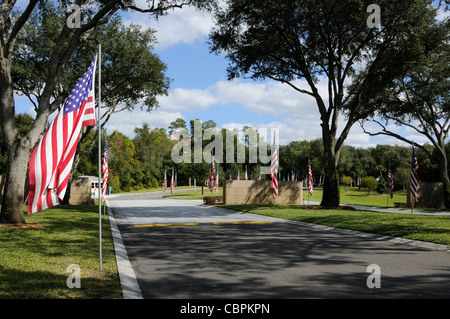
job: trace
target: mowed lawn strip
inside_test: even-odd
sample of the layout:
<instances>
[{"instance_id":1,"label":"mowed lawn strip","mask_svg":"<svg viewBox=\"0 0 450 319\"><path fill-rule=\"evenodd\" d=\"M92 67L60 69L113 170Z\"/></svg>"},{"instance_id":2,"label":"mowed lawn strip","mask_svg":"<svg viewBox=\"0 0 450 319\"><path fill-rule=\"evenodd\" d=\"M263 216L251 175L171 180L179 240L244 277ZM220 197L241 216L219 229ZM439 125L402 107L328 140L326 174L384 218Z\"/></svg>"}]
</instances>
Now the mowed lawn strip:
<instances>
[{"instance_id":1,"label":"mowed lawn strip","mask_svg":"<svg viewBox=\"0 0 450 319\"><path fill-rule=\"evenodd\" d=\"M273 205L221 205L221 207L239 211L258 214L292 220L340 228L404 238L441 244L450 245L450 217L442 216L430 216L414 214L386 213L363 211L315 209L307 209L308 206L298 205L275 205L275 214L273 214Z\"/></svg>"},{"instance_id":2,"label":"mowed lawn strip","mask_svg":"<svg viewBox=\"0 0 450 319\"><path fill-rule=\"evenodd\" d=\"M26 222L39 223L43 227L27 228L12 228L0 227L0 298L61 298L110 299L121 298L121 288L118 274L108 216L102 217L102 270L99 270L99 243L98 206L57 206L26 217ZM67 271L67 267L72 264L79 265L81 272L81 288L67 288L67 280L72 273Z\"/></svg>"}]
</instances>

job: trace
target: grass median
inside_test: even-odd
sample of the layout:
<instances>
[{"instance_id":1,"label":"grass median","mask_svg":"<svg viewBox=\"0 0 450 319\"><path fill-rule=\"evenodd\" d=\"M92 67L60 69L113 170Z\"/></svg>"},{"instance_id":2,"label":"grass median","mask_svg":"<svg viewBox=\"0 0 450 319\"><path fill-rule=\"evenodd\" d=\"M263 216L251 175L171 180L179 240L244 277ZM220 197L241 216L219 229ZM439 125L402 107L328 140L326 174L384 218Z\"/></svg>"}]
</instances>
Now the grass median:
<instances>
[{"instance_id":1,"label":"grass median","mask_svg":"<svg viewBox=\"0 0 450 319\"><path fill-rule=\"evenodd\" d=\"M414 214L386 213L351 210L308 209L308 206L298 205L275 205L275 214L273 210L273 205L221 205L221 207L239 211L276 217L290 220L301 221L316 224L353 230L423 241L447 245L450 245L450 217L442 216L430 216Z\"/></svg>"},{"instance_id":2,"label":"grass median","mask_svg":"<svg viewBox=\"0 0 450 319\"><path fill-rule=\"evenodd\" d=\"M102 217L102 270L99 270L99 229L98 206L72 206L57 206L26 217L27 227L0 227L0 298L5 299L14 298L47 299L69 299L73 298L90 299L112 299L121 298L121 288L118 274L108 216ZM80 280L81 288L67 288L67 278L74 273L67 271L68 266L73 264L78 265L81 272Z\"/></svg>"}]
</instances>

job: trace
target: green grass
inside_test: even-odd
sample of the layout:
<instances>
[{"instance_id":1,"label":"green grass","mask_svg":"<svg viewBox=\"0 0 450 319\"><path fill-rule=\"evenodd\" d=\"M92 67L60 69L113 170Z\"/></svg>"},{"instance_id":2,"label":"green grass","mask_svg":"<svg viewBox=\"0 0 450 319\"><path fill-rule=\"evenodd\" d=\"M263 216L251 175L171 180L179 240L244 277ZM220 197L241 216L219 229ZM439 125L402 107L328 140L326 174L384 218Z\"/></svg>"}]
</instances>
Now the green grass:
<instances>
[{"instance_id":1,"label":"green grass","mask_svg":"<svg viewBox=\"0 0 450 319\"><path fill-rule=\"evenodd\" d=\"M450 245L450 217L387 213L383 213L364 211L334 210L317 210L307 209L307 206L299 205L275 205L275 215L273 215L273 205L223 205L220 207L246 212L270 216L322 225L373 233L392 236L441 244Z\"/></svg>"},{"instance_id":2,"label":"green grass","mask_svg":"<svg viewBox=\"0 0 450 319\"><path fill-rule=\"evenodd\" d=\"M345 191L344 187L340 187L340 204L347 204L360 205L380 207L394 207L394 203L406 203L406 193L401 191L394 192L393 199L387 198L387 194L379 194L375 191L368 196L366 191L362 189L360 190L356 187L347 187L347 190ZM314 201L321 201L323 192L322 189L315 189L312 196L309 194L309 200ZM303 193L303 199L308 201L308 195L309 193L305 190Z\"/></svg>"},{"instance_id":3,"label":"green grass","mask_svg":"<svg viewBox=\"0 0 450 319\"><path fill-rule=\"evenodd\" d=\"M81 298L90 299L105 298L110 299L121 298L121 291L110 228L108 216L102 218L102 244L103 270L99 271L98 212L98 206L57 206L26 217L27 222L42 223L44 227L23 229L0 227L0 298ZM67 272L67 267L72 264L77 264L81 270L81 288L68 289L66 281L71 273Z\"/></svg>"}]
</instances>

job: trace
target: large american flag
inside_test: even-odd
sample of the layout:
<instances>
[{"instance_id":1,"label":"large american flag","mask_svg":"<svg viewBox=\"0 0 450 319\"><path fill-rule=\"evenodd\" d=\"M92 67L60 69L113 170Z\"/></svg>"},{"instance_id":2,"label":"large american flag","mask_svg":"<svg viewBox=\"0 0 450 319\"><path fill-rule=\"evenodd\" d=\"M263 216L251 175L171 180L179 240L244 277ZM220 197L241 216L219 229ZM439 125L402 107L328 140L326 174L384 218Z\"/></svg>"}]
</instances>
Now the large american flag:
<instances>
[{"instance_id":1,"label":"large american flag","mask_svg":"<svg viewBox=\"0 0 450 319\"><path fill-rule=\"evenodd\" d=\"M102 187L102 197L101 202L105 201L106 191L107 187L108 175L108 151L107 140L107 136L105 133L105 145L102 163L103 178Z\"/></svg>"},{"instance_id":2,"label":"large american flag","mask_svg":"<svg viewBox=\"0 0 450 319\"><path fill-rule=\"evenodd\" d=\"M89 68L75 86L51 125L31 154L29 165L29 190L27 210L29 215L59 204L64 199L76 149L80 133L82 127L96 124L95 115L94 89L95 71L97 57L95 57Z\"/></svg>"},{"instance_id":3,"label":"large american flag","mask_svg":"<svg viewBox=\"0 0 450 319\"><path fill-rule=\"evenodd\" d=\"M410 188L411 194L414 198L417 202L419 197L418 194L418 162L415 151L414 146L414 142L412 145L412 160L411 167Z\"/></svg>"},{"instance_id":4,"label":"large american flag","mask_svg":"<svg viewBox=\"0 0 450 319\"><path fill-rule=\"evenodd\" d=\"M272 185L274 197L277 197L278 195L278 185L277 176L278 164L277 149L276 151L275 136L274 138L274 142L272 148L271 169Z\"/></svg>"},{"instance_id":5,"label":"large american flag","mask_svg":"<svg viewBox=\"0 0 450 319\"><path fill-rule=\"evenodd\" d=\"M309 183L309 192L312 196L313 194L313 182L312 169L310 160L308 160L308 167Z\"/></svg>"}]
</instances>

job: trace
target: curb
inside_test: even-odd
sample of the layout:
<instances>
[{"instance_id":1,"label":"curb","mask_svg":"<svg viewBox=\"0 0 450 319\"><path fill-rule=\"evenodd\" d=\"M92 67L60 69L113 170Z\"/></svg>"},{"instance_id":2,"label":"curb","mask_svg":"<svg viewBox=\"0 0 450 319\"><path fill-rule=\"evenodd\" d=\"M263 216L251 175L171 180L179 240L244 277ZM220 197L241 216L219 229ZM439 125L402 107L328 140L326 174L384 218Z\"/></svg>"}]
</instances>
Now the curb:
<instances>
[{"instance_id":1,"label":"curb","mask_svg":"<svg viewBox=\"0 0 450 319\"><path fill-rule=\"evenodd\" d=\"M112 211L107 202L106 201L107 206L114 246L116 261L118 269L119 276L122 289L122 293L123 299L143 299L143 296L135 275L134 271L129 261L127 253L121 235L114 218Z\"/></svg>"}]
</instances>

